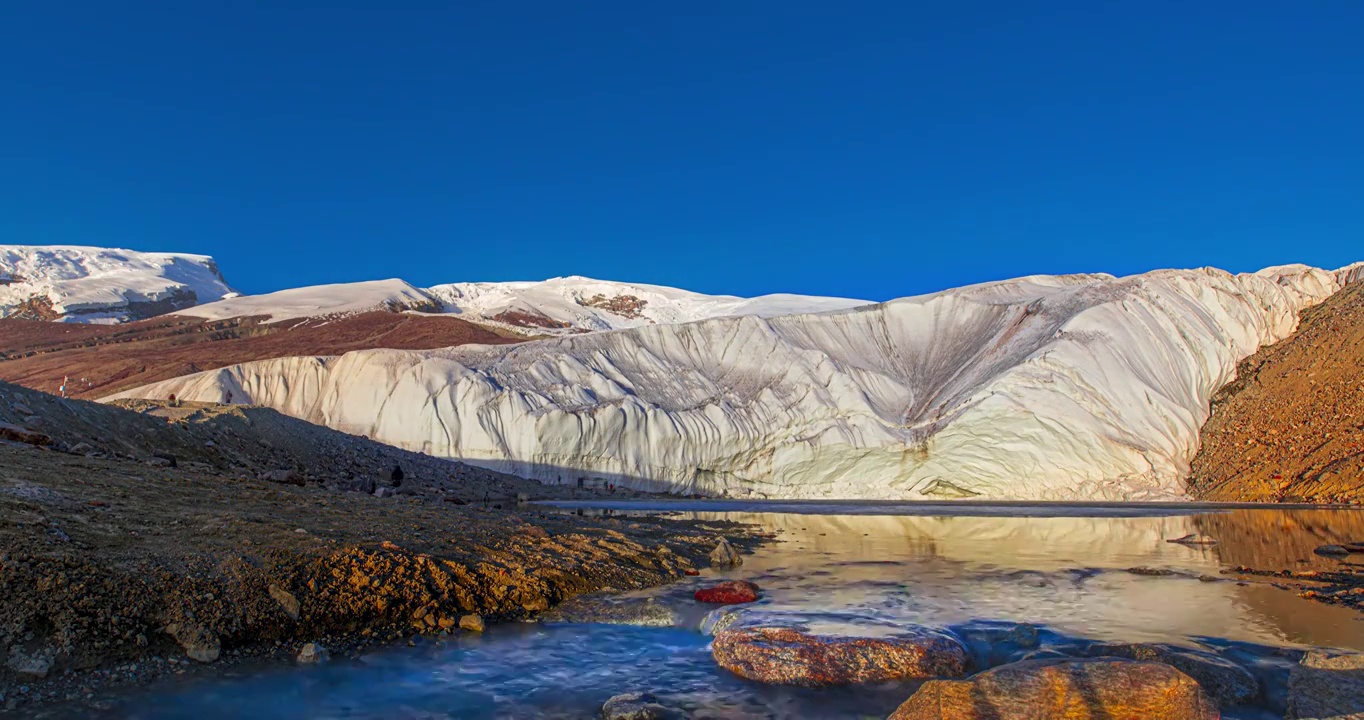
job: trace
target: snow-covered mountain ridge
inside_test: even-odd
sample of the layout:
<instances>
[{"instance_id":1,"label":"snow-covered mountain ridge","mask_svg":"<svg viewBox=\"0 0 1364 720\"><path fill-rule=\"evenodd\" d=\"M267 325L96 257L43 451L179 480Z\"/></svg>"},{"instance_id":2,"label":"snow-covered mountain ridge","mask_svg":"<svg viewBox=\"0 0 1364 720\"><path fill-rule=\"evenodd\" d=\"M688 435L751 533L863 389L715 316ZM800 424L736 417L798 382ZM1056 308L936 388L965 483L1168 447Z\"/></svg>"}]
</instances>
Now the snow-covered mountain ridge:
<instances>
[{"instance_id":1,"label":"snow-covered mountain ridge","mask_svg":"<svg viewBox=\"0 0 1364 720\"><path fill-rule=\"evenodd\" d=\"M868 304L865 300L788 295L771 295L755 298L707 295L668 287L597 280L581 277L567 277L535 282L475 282L447 284L421 289L397 279L290 289L256 296L245 296L184 310L178 314L213 319L246 316L270 316L273 322L305 317L351 314L375 310L411 311L456 314L467 320L536 335L559 335L689 321L729 315L769 316L843 309Z\"/></svg>"},{"instance_id":2,"label":"snow-covered mountain ridge","mask_svg":"<svg viewBox=\"0 0 1364 720\"><path fill-rule=\"evenodd\" d=\"M229 390L235 398L407 448L445 455L553 482L610 481L633 487L744 496L863 498L981 497L1035 499L1153 499L1179 497L1212 393L1232 378L1239 359L1292 333L1299 313L1359 275L1358 265L1332 272L1297 265L1238 275L1216 270L1160 271L1124 278L1101 275L1038 276L978 285L848 310L774 317L731 316L564 337L503 347L467 346L436 351L359 351L336 358L288 358L241 365L146 386L124 395L221 401Z\"/></svg>"},{"instance_id":3,"label":"snow-covered mountain ridge","mask_svg":"<svg viewBox=\"0 0 1364 720\"><path fill-rule=\"evenodd\" d=\"M170 313L210 320L265 316L271 323L304 318L332 318L376 311L446 314L526 335L561 335L744 314L770 316L844 309L869 303L863 300L792 295L770 295L754 298L707 295L669 287L598 280L576 276L532 282L461 282L420 289L398 278L293 288L254 296L240 295L227 286L212 258L199 255L142 252L91 247L0 245L0 317L83 322L116 323Z\"/></svg>"},{"instance_id":4,"label":"snow-covered mountain ridge","mask_svg":"<svg viewBox=\"0 0 1364 720\"><path fill-rule=\"evenodd\" d=\"M118 322L149 317L188 308L199 303L215 301L233 293L210 256L175 253L153 253L93 247L0 245L0 316L73 322Z\"/></svg>"}]
</instances>

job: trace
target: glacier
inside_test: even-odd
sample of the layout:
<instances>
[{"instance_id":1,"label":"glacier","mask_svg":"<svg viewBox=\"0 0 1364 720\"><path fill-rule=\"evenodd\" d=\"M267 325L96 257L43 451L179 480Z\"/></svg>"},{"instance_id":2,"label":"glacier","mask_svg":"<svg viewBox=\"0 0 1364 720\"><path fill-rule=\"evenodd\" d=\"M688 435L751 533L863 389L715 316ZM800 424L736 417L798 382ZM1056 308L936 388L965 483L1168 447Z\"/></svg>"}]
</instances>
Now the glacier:
<instances>
[{"instance_id":1,"label":"glacier","mask_svg":"<svg viewBox=\"0 0 1364 720\"><path fill-rule=\"evenodd\" d=\"M1359 275L1357 265L1334 272L1293 264L1240 275L1214 269L1156 271L1124 278L1101 274L1035 276L976 285L846 310L767 317L749 315L566 336L507 346L465 346L432 351L365 350L336 357L296 357L255 362L169 380L115 396L158 398L173 394L187 400L263 404L301 418L413 450L446 456L554 483L610 483L647 490L735 497L883 499L961 498L1053 500L1149 500L1178 499L1214 392L1235 377L1237 361L1293 332L1300 311L1323 300Z\"/></svg>"},{"instance_id":2,"label":"glacier","mask_svg":"<svg viewBox=\"0 0 1364 720\"><path fill-rule=\"evenodd\" d=\"M177 253L157 253L98 247L0 245L0 316L93 323L117 323L154 316L235 295L210 256Z\"/></svg>"}]
</instances>

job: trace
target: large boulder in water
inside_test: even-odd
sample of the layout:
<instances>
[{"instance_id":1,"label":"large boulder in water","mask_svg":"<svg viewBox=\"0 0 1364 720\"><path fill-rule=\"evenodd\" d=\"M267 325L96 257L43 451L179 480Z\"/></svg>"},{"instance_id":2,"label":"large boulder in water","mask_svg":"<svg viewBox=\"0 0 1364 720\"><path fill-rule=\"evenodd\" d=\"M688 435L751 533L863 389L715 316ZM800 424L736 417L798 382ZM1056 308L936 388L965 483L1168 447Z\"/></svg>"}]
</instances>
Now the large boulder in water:
<instances>
[{"instance_id":1,"label":"large boulder in water","mask_svg":"<svg viewBox=\"0 0 1364 720\"><path fill-rule=\"evenodd\" d=\"M1089 656L1104 656L1164 663L1172 666L1193 678L1221 705L1238 705L1252 702L1260 693L1259 682L1249 670L1220 656L1207 652L1165 645L1151 644L1098 644L1089 649Z\"/></svg>"},{"instance_id":2,"label":"large boulder in water","mask_svg":"<svg viewBox=\"0 0 1364 720\"><path fill-rule=\"evenodd\" d=\"M1335 655L1311 650L1292 671L1289 680L1289 718L1364 718L1364 654L1343 654Z\"/></svg>"},{"instance_id":3,"label":"large boulder in water","mask_svg":"<svg viewBox=\"0 0 1364 720\"><path fill-rule=\"evenodd\" d=\"M733 673L747 679L765 683L816 687L938 677L961 677L965 672L968 654L962 642L950 633L919 626L870 626L866 623L831 624L824 620L773 623L771 618L756 614L752 620L746 615L715 635L711 651L718 664Z\"/></svg>"},{"instance_id":4,"label":"large boulder in water","mask_svg":"<svg viewBox=\"0 0 1364 720\"><path fill-rule=\"evenodd\" d=\"M1002 666L963 681L930 680L892 714L888 720L1134 720L1152 718L1167 720L1218 720L1221 716L1216 704L1193 679L1168 664L1101 658L1097 659L1025 661Z\"/></svg>"}]
</instances>

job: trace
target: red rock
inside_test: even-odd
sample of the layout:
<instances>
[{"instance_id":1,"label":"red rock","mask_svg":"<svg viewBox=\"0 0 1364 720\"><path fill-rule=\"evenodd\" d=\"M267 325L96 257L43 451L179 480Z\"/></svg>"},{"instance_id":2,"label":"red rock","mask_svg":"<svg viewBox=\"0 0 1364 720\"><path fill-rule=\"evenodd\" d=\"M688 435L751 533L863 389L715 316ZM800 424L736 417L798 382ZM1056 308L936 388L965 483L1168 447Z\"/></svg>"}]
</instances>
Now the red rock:
<instances>
[{"instance_id":1,"label":"red rock","mask_svg":"<svg viewBox=\"0 0 1364 720\"><path fill-rule=\"evenodd\" d=\"M694 569L685 569L685 575L690 576L699 576L699 571Z\"/></svg>"},{"instance_id":2,"label":"red rock","mask_svg":"<svg viewBox=\"0 0 1364 720\"><path fill-rule=\"evenodd\" d=\"M694 595L695 599L700 602L719 604L736 604L753 602L759 599L759 590L758 586L750 582L742 580L735 580L720 583L712 587L700 589Z\"/></svg>"}]
</instances>

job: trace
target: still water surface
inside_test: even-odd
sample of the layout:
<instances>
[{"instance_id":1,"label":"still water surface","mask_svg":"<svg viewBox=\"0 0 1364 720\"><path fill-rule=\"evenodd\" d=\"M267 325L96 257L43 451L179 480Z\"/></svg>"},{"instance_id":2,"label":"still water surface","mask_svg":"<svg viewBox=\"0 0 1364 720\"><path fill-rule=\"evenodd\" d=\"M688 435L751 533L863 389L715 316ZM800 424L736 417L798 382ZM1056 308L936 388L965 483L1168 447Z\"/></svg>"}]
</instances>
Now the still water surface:
<instances>
[{"instance_id":1,"label":"still water surface","mask_svg":"<svg viewBox=\"0 0 1364 720\"><path fill-rule=\"evenodd\" d=\"M913 691L913 685L893 684L874 688L810 690L764 687L742 681L716 667L696 623L704 612L688 599L697 584L725 576L752 579L764 588L763 610L941 626L963 631L1000 622L1030 622L1042 627L1043 643L1064 648L1086 641L1167 642L1219 650L1263 675L1271 687L1260 706L1228 710L1232 718L1282 717L1282 678L1294 657L1284 649L1318 646L1364 650L1364 614L1302 599L1269 583L1240 584L1222 578L1220 571L1242 564L1265 569L1327 569L1343 561L1313 555L1318 544L1364 539L1364 511L1335 509L1233 509L1178 505L1157 506L832 504L664 503L610 503L609 511L628 524L628 514L664 510L699 519L727 519L756 523L778 533L779 541L746 558L743 567L640 593L679 609L683 627L647 628L582 624L517 624L492 627L483 637L464 636L415 648L401 647L317 668L278 669L203 681L128 698L106 717L175 718L277 717L317 718L590 718L615 693L647 689L701 718L883 718ZM1213 547L1186 547L1165 541L1192 533L1209 534L1221 542ZM1154 576L1127 572L1134 567L1173 570L1174 575ZM577 512L582 509L563 505L545 511Z\"/></svg>"}]
</instances>

